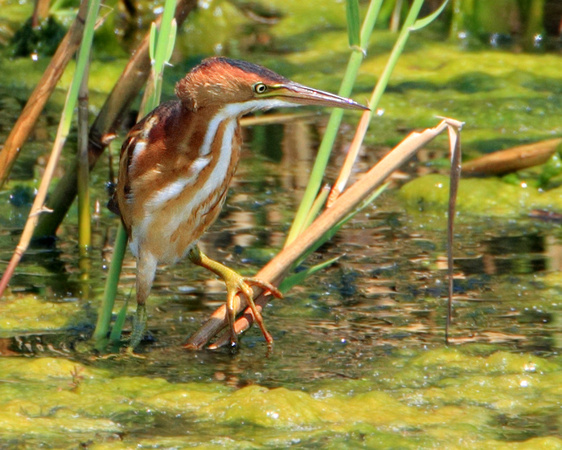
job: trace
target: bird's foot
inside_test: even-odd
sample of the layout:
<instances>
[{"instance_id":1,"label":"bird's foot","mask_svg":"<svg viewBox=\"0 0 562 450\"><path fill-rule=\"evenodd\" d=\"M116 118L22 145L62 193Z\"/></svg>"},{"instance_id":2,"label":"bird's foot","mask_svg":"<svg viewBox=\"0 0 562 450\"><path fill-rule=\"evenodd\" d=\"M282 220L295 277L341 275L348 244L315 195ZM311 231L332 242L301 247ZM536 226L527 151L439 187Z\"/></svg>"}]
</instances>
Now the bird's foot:
<instances>
[{"instance_id":1,"label":"bird's foot","mask_svg":"<svg viewBox=\"0 0 562 450\"><path fill-rule=\"evenodd\" d=\"M235 328L236 312L237 308L236 301L236 296L241 294L245 296L256 322L260 328L265 339L270 346L273 342L273 338L266 328L261 312L257 308L253 299L254 294L252 286L256 286L278 298L282 298L281 292L274 286L270 283L256 278L243 277L235 271L225 267L223 276L227 289L227 300L226 305L231 337L230 339L232 347L237 347L238 339Z\"/></svg>"},{"instance_id":2,"label":"bird's foot","mask_svg":"<svg viewBox=\"0 0 562 450\"><path fill-rule=\"evenodd\" d=\"M187 254L191 261L199 266L207 268L222 278L226 284L227 292L227 298L226 307L231 336L230 341L234 349L239 341L235 329L235 325L237 306L237 296L241 295L245 296L254 318L261 330L267 343L271 345L273 341L271 334L267 331L261 314L254 303L252 286L256 286L270 293L277 298L282 298L281 292L274 286L270 283L256 278L252 278L244 277L235 271L220 263L209 258L196 246Z\"/></svg>"}]
</instances>

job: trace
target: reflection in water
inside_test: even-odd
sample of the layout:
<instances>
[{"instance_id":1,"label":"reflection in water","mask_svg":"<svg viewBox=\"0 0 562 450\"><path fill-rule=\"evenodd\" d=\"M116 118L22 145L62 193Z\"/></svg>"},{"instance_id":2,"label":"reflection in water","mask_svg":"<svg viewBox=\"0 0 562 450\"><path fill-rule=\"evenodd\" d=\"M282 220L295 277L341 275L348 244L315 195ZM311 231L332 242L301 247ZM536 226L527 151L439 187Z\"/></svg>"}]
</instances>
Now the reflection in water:
<instances>
[{"instance_id":1,"label":"reflection in water","mask_svg":"<svg viewBox=\"0 0 562 450\"><path fill-rule=\"evenodd\" d=\"M284 175L281 179L281 184L285 191L294 194L293 200L294 204L298 205L300 201L300 195L306 187L312 166L315 157L315 153L312 148L311 129L309 124L302 122L294 122L286 126L282 143L283 155L280 170Z\"/></svg>"},{"instance_id":2,"label":"reflection in water","mask_svg":"<svg viewBox=\"0 0 562 450\"><path fill-rule=\"evenodd\" d=\"M548 258L545 247L546 236L537 232L525 235L492 237L480 244L481 249L478 255L467 258L456 258L456 265L462 269L464 275L474 275L478 274L499 275L540 272L546 270Z\"/></svg>"}]
</instances>

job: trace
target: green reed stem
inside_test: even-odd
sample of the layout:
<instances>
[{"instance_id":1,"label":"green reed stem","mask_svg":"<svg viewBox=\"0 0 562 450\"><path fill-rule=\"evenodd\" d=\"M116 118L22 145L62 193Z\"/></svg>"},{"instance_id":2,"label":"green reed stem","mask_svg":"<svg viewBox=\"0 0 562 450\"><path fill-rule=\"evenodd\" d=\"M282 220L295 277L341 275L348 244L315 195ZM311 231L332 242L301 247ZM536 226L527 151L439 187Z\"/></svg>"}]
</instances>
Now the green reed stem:
<instances>
[{"instance_id":1,"label":"green reed stem","mask_svg":"<svg viewBox=\"0 0 562 450\"><path fill-rule=\"evenodd\" d=\"M84 299L89 299L91 290L90 282L91 262L89 257L89 253L91 246L91 223L89 182L90 178L89 169L88 144L89 144L88 135L89 131L88 116L88 96L89 64L86 64L80 88L78 102L78 146L77 163L78 219L79 263L80 274L81 296Z\"/></svg>"},{"instance_id":2,"label":"green reed stem","mask_svg":"<svg viewBox=\"0 0 562 450\"><path fill-rule=\"evenodd\" d=\"M427 26L431 23L441 14L449 0L445 0L440 7L431 14L421 19L417 19L424 0L414 0L409 11L386 65L373 91L369 102L369 106L371 110L369 114L372 117L381 99L383 94L387 87L392 73L403 51L407 41L412 31L416 31Z\"/></svg>"},{"instance_id":3,"label":"green reed stem","mask_svg":"<svg viewBox=\"0 0 562 450\"><path fill-rule=\"evenodd\" d=\"M94 32L95 25L97 18L100 4L100 0L94 0L89 4L87 17L81 45L78 54L74 77L69 90L67 103L65 105L64 126L67 136L70 129L74 110L77 102L82 80L84 78L89 61Z\"/></svg>"},{"instance_id":4,"label":"green reed stem","mask_svg":"<svg viewBox=\"0 0 562 450\"><path fill-rule=\"evenodd\" d=\"M404 47L415 23L423 4L423 0L414 0L411 6L402 28L384 69L371 96L369 103L371 110L370 115L372 116L377 107L390 79L390 77L403 51Z\"/></svg>"},{"instance_id":5,"label":"green reed stem","mask_svg":"<svg viewBox=\"0 0 562 450\"><path fill-rule=\"evenodd\" d=\"M88 65L86 65L82 82L80 87L78 113L78 178L77 182L78 196L78 213L79 235L79 250L81 258L86 257L91 246L91 225L90 202L89 179L88 135Z\"/></svg>"},{"instance_id":6,"label":"green reed stem","mask_svg":"<svg viewBox=\"0 0 562 450\"><path fill-rule=\"evenodd\" d=\"M0 281L0 296L2 295L22 256L28 247L40 214L46 211L44 204L49 186L58 163L65 142L70 130L74 109L76 105L79 91L87 64L89 60L94 31L94 27L101 0L94 0L89 4L82 42L78 54L75 73L66 97L53 148L42 179L18 245Z\"/></svg>"},{"instance_id":7,"label":"green reed stem","mask_svg":"<svg viewBox=\"0 0 562 450\"><path fill-rule=\"evenodd\" d=\"M328 162L343 116L343 109L334 109L330 116L326 131L321 143L315 163L306 189L302 200L288 235L287 240L287 244L293 241L298 234L303 230L304 224L320 188ZM381 0L372 0L369 7L361 29L360 48L354 47L349 58L347 66L339 92L339 96L349 97L353 87L362 61L366 50L383 1Z\"/></svg>"},{"instance_id":8,"label":"green reed stem","mask_svg":"<svg viewBox=\"0 0 562 450\"><path fill-rule=\"evenodd\" d=\"M163 71L169 60L173 49L177 29L175 23L174 14L176 6L176 0L166 0L159 33L154 26L151 32L150 53L152 64L151 75L148 81L139 115L139 119L158 106L162 85L162 77ZM97 348L101 350L106 346L120 275L128 238L124 226L120 223L118 229L114 246L114 251L109 270L99 315L93 337ZM111 341L119 339L124 324L124 320L119 320L115 324L111 334Z\"/></svg>"},{"instance_id":9,"label":"green reed stem","mask_svg":"<svg viewBox=\"0 0 562 450\"><path fill-rule=\"evenodd\" d=\"M100 351L105 347L107 337L110 327L114 302L117 292L118 284L127 243L127 234L122 224L119 225L114 245L114 250L108 273L101 307L93 337L97 347Z\"/></svg>"},{"instance_id":10,"label":"green reed stem","mask_svg":"<svg viewBox=\"0 0 562 450\"><path fill-rule=\"evenodd\" d=\"M286 241L286 245L290 244L303 230L310 218L310 212L321 185L330 155L343 115L343 110L337 108L332 113L323 139L304 195ZM424 0L414 0L411 6L398 38L383 72L374 90L369 103L371 118L387 86L393 70L403 50L411 31L422 28L432 22L443 10L447 2L445 0L439 9L426 18L416 21ZM350 95L363 56L362 52L366 50L370 36L377 18L382 2L375 0L370 5L361 31L361 48L352 50L339 94L346 97Z\"/></svg>"},{"instance_id":11,"label":"green reed stem","mask_svg":"<svg viewBox=\"0 0 562 450\"><path fill-rule=\"evenodd\" d=\"M346 0L346 19L348 28L348 32L349 46L352 48L360 45L360 23L359 4L358 0Z\"/></svg>"},{"instance_id":12,"label":"green reed stem","mask_svg":"<svg viewBox=\"0 0 562 450\"><path fill-rule=\"evenodd\" d=\"M164 69L170 60L175 43L177 28L177 24L174 15L176 4L176 0L167 0L165 6L163 13L160 29L158 33L156 31L156 26L153 22L151 30L151 38L149 52L152 64L153 84L153 91L147 103L148 110L144 113L147 113L158 105L160 101Z\"/></svg>"}]
</instances>

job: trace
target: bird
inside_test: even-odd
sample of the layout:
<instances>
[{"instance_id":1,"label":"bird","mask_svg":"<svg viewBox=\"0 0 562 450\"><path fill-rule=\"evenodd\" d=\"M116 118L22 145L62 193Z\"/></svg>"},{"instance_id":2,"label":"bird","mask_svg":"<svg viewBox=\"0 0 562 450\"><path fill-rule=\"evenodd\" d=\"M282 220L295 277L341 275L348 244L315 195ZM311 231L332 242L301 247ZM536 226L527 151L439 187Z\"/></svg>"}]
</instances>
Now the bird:
<instances>
[{"instance_id":1,"label":"bird","mask_svg":"<svg viewBox=\"0 0 562 450\"><path fill-rule=\"evenodd\" d=\"M198 242L204 232L217 218L225 201L228 189L239 162L242 142L240 118L253 111L307 105L364 110L368 108L352 100L296 83L260 65L224 57L211 57L204 60L184 76L175 86L176 99L162 103L142 119L130 130L121 147L117 186L108 207L120 216L127 233L131 252L136 259L136 295L137 307L128 348L133 350L140 344L147 327L146 302L151 290L158 264L172 264L186 257L195 264L204 267L223 279L227 292L226 306L231 345L235 348L238 342L234 326L236 316L236 295L244 296L268 344L274 340L266 328L261 313L255 308L252 285L281 298L281 293L270 283L254 278L243 277L235 271L205 255L199 247Z\"/></svg>"}]
</instances>

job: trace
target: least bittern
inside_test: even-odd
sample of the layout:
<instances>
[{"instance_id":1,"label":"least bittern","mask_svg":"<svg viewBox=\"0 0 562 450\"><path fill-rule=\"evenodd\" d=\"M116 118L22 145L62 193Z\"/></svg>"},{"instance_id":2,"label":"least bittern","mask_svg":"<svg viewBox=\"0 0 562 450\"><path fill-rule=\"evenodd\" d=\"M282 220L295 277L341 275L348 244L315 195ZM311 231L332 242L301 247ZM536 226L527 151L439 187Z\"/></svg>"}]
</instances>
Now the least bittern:
<instances>
[{"instance_id":1,"label":"least bittern","mask_svg":"<svg viewBox=\"0 0 562 450\"><path fill-rule=\"evenodd\" d=\"M176 95L180 99L164 103L151 112L131 129L122 146L117 189L109 208L119 213L129 236L131 250L137 261L136 297L137 309L130 345L134 349L142 338L147 320L145 303L151 289L157 265L173 263L187 256L194 263L212 271L224 280L227 290L227 313L233 346L238 342L234 327L236 295L244 295L267 342L271 344L272 338L265 326L261 315L254 305L252 286L257 286L280 298L280 292L269 283L252 278L246 278L203 254L198 247L198 240L207 228L215 221L224 203L229 185L238 163L241 145L240 117L255 110L304 105L312 105L353 109L368 109L352 100L310 88L291 81L266 68L246 62L219 57L204 60L176 84Z\"/></svg>"}]
</instances>

